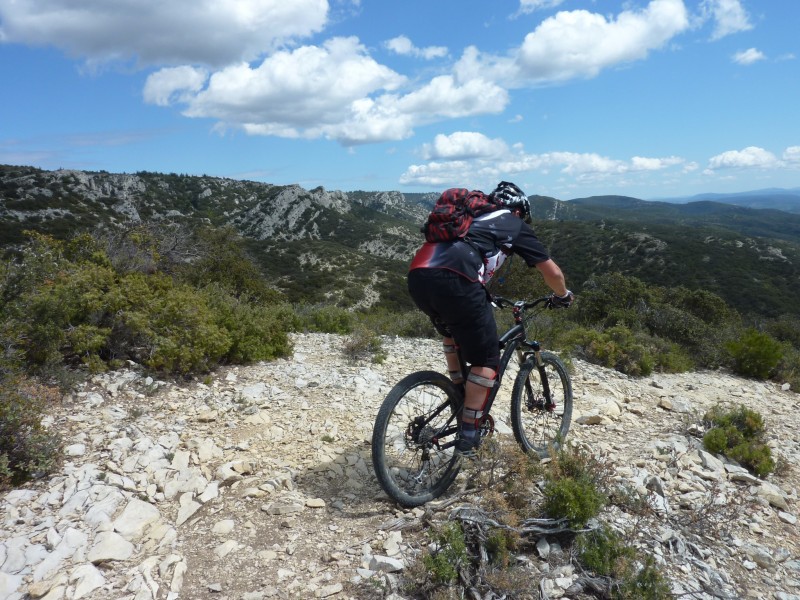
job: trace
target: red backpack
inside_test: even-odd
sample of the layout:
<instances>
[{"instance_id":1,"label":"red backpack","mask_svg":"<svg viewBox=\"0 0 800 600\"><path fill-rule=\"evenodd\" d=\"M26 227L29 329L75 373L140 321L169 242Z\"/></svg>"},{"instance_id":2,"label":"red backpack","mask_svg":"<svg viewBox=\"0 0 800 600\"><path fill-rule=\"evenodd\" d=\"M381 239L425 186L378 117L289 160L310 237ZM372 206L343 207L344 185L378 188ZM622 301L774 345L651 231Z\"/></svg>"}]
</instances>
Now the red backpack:
<instances>
[{"instance_id":1,"label":"red backpack","mask_svg":"<svg viewBox=\"0 0 800 600\"><path fill-rule=\"evenodd\" d=\"M463 239L475 217L502 208L492 198L480 191L472 191L462 188L452 188L444 191L436 202L433 208L421 230L428 242L442 242Z\"/></svg>"}]
</instances>

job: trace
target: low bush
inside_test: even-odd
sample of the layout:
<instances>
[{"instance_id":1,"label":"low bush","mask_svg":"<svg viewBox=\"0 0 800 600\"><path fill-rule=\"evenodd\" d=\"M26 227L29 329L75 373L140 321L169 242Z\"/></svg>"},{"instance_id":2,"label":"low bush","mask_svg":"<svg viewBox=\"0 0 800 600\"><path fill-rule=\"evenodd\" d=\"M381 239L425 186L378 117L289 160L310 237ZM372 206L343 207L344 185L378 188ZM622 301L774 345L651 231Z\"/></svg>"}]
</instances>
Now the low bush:
<instances>
[{"instance_id":1,"label":"low bush","mask_svg":"<svg viewBox=\"0 0 800 600\"><path fill-rule=\"evenodd\" d=\"M765 331L777 340L788 343L800 352L800 321L795 317L791 315L784 315L765 324Z\"/></svg>"},{"instance_id":2,"label":"low bush","mask_svg":"<svg viewBox=\"0 0 800 600\"><path fill-rule=\"evenodd\" d=\"M459 497L460 509L444 511L450 515L445 523L431 528L431 542L420 561L413 564L404 572L405 590L410 597L443 600L471 597L492 598L527 598L537 595L543 569L531 568L529 561L519 559L521 554L532 553L542 535L525 529L533 522L542 527L562 528L564 518L569 528L581 529L594 519L599 523L601 509L616 490L613 484L614 472L610 464L582 447L568 445L553 454L548 462L522 452L514 441L492 438L486 439L481 452L481 469L475 473L470 484L475 504L464 505L465 498ZM582 535L562 531L557 539L565 553L552 552L548 558L551 570L578 559L581 568L592 572L592 591L605 598L667 600L669 587L654 561L606 527L591 524L593 534Z\"/></svg>"},{"instance_id":3,"label":"low bush","mask_svg":"<svg viewBox=\"0 0 800 600\"><path fill-rule=\"evenodd\" d=\"M296 329L303 331L338 334L347 334L352 331L355 321L354 314L346 309L331 305L299 305L294 308L296 316Z\"/></svg>"},{"instance_id":4,"label":"low bush","mask_svg":"<svg viewBox=\"0 0 800 600\"><path fill-rule=\"evenodd\" d=\"M351 360L363 360L368 358L377 364L381 364L386 358L386 354L381 337L369 328L359 323L355 328L353 332L346 337L343 343L343 352L346 357Z\"/></svg>"},{"instance_id":5,"label":"low bush","mask_svg":"<svg viewBox=\"0 0 800 600\"><path fill-rule=\"evenodd\" d=\"M435 583L442 585L449 585L455 583L458 578L459 570L467 566L469 561L463 529L459 523L449 522L435 532L433 549L423 555L422 562Z\"/></svg>"},{"instance_id":6,"label":"low bush","mask_svg":"<svg viewBox=\"0 0 800 600\"><path fill-rule=\"evenodd\" d=\"M774 371L783 357L783 350L781 344L770 335L759 331L754 328L747 328L738 339L726 343L725 347L729 354L733 371L738 374L759 379L767 379Z\"/></svg>"},{"instance_id":7,"label":"low bush","mask_svg":"<svg viewBox=\"0 0 800 600\"><path fill-rule=\"evenodd\" d=\"M787 345L784 349L783 356L776 368L773 378L781 383L788 383L793 391L800 391L800 350Z\"/></svg>"},{"instance_id":8,"label":"low bush","mask_svg":"<svg viewBox=\"0 0 800 600\"><path fill-rule=\"evenodd\" d=\"M606 487L605 480L607 474L606 470L598 460L587 452L573 446L567 445L558 450L553 456L551 462L545 472L545 481L542 491L544 498L544 509L547 515L556 519L566 518L573 528L583 527L591 519L597 516L605 503L607 496L603 491Z\"/></svg>"},{"instance_id":9,"label":"low bush","mask_svg":"<svg viewBox=\"0 0 800 600\"><path fill-rule=\"evenodd\" d=\"M50 473L59 465L60 459L61 440L58 435L42 427L42 417L48 404L56 401L59 393L56 388L49 388L19 376L6 375L0 378L0 489L19 484L28 479Z\"/></svg>"},{"instance_id":10,"label":"low bush","mask_svg":"<svg viewBox=\"0 0 800 600\"><path fill-rule=\"evenodd\" d=\"M764 424L762 415L742 405L736 409L727 411L717 405L704 416L704 421L710 428L703 437L704 447L710 452L724 455L741 464L759 476L764 476L771 472L775 469L775 463L772 457L770 448L763 442Z\"/></svg>"},{"instance_id":11,"label":"low bush","mask_svg":"<svg viewBox=\"0 0 800 600\"><path fill-rule=\"evenodd\" d=\"M635 548L627 544L622 537L607 526L578 536L575 543L578 560L582 566L597 576L609 578L609 597L618 600L665 600L672 598L670 586L663 575L657 568L653 559L649 556L642 559Z\"/></svg>"},{"instance_id":12,"label":"low bush","mask_svg":"<svg viewBox=\"0 0 800 600\"><path fill-rule=\"evenodd\" d=\"M638 376L651 374L655 363L650 349L638 339L632 331L624 326L618 325L603 331L586 328L576 328L566 337L566 341L573 350L590 362L614 369L626 374Z\"/></svg>"},{"instance_id":13,"label":"low bush","mask_svg":"<svg viewBox=\"0 0 800 600\"><path fill-rule=\"evenodd\" d=\"M233 296L223 288L212 284L203 290L205 298L217 324L230 336L231 343L224 356L225 363L244 364L290 355L292 349L287 330L295 328L296 318L290 306L283 304L265 304L242 297Z\"/></svg>"},{"instance_id":14,"label":"low bush","mask_svg":"<svg viewBox=\"0 0 800 600\"><path fill-rule=\"evenodd\" d=\"M417 309L399 312L391 312L384 309L370 309L369 311L357 312L354 316L357 321L380 335L395 336L415 338L429 338L438 336L429 319L426 315Z\"/></svg>"}]
</instances>

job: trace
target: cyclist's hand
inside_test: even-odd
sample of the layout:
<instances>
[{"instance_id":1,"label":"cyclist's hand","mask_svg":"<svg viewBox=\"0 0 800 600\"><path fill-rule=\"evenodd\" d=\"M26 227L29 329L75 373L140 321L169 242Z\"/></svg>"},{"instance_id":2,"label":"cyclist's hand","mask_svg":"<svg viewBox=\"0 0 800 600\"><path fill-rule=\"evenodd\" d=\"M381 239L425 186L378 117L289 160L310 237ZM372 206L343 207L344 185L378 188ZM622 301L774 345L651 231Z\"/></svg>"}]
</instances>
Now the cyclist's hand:
<instances>
[{"instance_id":1,"label":"cyclist's hand","mask_svg":"<svg viewBox=\"0 0 800 600\"><path fill-rule=\"evenodd\" d=\"M566 296L559 296L554 293L550 297L548 303L548 308L569 308L574 300L574 295L571 291L567 290Z\"/></svg>"}]
</instances>

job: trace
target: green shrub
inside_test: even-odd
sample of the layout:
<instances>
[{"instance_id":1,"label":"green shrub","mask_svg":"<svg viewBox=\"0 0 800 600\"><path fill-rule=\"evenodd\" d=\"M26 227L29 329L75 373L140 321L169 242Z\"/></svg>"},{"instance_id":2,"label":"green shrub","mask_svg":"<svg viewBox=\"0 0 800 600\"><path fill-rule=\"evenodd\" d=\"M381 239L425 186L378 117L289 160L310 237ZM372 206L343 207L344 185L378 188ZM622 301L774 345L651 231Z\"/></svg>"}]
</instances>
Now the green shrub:
<instances>
[{"instance_id":1,"label":"green shrub","mask_svg":"<svg viewBox=\"0 0 800 600\"><path fill-rule=\"evenodd\" d=\"M579 535L575 543L578 559L582 566L598 576L611 578L612 582L609 590L611 598L621 600L666 600L672 597L670 587L664 576L658 569L652 557L641 558L635 549L625 543L621 536L605 525L603 528Z\"/></svg>"},{"instance_id":2,"label":"green shrub","mask_svg":"<svg viewBox=\"0 0 800 600\"><path fill-rule=\"evenodd\" d=\"M28 479L50 473L59 465L60 458L61 440L56 434L43 428L41 422L46 406L57 400L58 392L55 388L49 388L15 376L5 376L0 379L0 488L18 484Z\"/></svg>"},{"instance_id":3,"label":"green shrub","mask_svg":"<svg viewBox=\"0 0 800 600\"><path fill-rule=\"evenodd\" d=\"M716 294L706 290L691 290L683 286L662 290L661 303L671 306L695 317L701 322L707 325L717 326L738 320L738 316L732 308L728 306L722 298Z\"/></svg>"},{"instance_id":4,"label":"green shrub","mask_svg":"<svg viewBox=\"0 0 800 600\"><path fill-rule=\"evenodd\" d=\"M331 305L302 305L294 308L297 315L297 329L315 332L339 334L346 334L352 331L355 321L353 313L343 308Z\"/></svg>"},{"instance_id":5,"label":"green shrub","mask_svg":"<svg viewBox=\"0 0 800 600\"><path fill-rule=\"evenodd\" d=\"M583 566L597 575L613 577L626 570L627 564L635 558L635 549L623 543L619 535L606 525L600 529L581 534L574 540L579 560Z\"/></svg>"},{"instance_id":6,"label":"green shrub","mask_svg":"<svg viewBox=\"0 0 800 600\"><path fill-rule=\"evenodd\" d=\"M181 279L199 288L214 283L236 297L248 298L254 303L278 304L285 301L284 296L269 286L268 281L246 249L244 240L231 228L214 229L206 227L195 229L191 237L192 248L200 257L189 262L182 262L177 270Z\"/></svg>"},{"instance_id":7,"label":"green shrub","mask_svg":"<svg viewBox=\"0 0 800 600\"><path fill-rule=\"evenodd\" d=\"M287 305L265 305L251 301L246 298L233 296L217 285L204 288L203 294L213 315L216 324L230 335L231 343L223 358L226 363L245 364L257 361L270 360L291 354L291 345L286 325L294 323L294 314Z\"/></svg>"},{"instance_id":8,"label":"green shrub","mask_svg":"<svg viewBox=\"0 0 800 600\"><path fill-rule=\"evenodd\" d=\"M153 297L146 307L146 319L147 323L143 329L131 332L143 339L146 345L147 355L143 357L144 364L158 371L186 374L195 371L205 371L222 360L232 346L233 342L228 332L217 324L215 316L202 294L197 290L188 286L179 285ZM137 322L140 326L146 320L139 318Z\"/></svg>"},{"instance_id":9,"label":"green shrub","mask_svg":"<svg viewBox=\"0 0 800 600\"><path fill-rule=\"evenodd\" d=\"M438 336L429 319L425 314L416 309L408 311L397 312L379 308L375 308L368 311L358 312L354 315L357 322L382 335L418 338L429 338Z\"/></svg>"},{"instance_id":10,"label":"green shrub","mask_svg":"<svg viewBox=\"0 0 800 600\"><path fill-rule=\"evenodd\" d=\"M53 279L44 281L36 288L22 297L15 314L23 323L24 347L28 362L42 364L55 361L63 356L68 360L78 360L105 345L111 332L107 322L111 315L106 304L106 296L116 284L114 273L109 268L90 263L80 265L69 263Z\"/></svg>"},{"instance_id":11,"label":"green shrub","mask_svg":"<svg viewBox=\"0 0 800 600\"><path fill-rule=\"evenodd\" d=\"M487 551L493 564L502 568L506 568L510 566L513 558L512 552L517 548L518 540L511 532L505 529L494 528L487 537L486 546Z\"/></svg>"},{"instance_id":12,"label":"green shrub","mask_svg":"<svg viewBox=\"0 0 800 600\"><path fill-rule=\"evenodd\" d=\"M599 325L606 326L613 326L621 321L628 322L634 314L641 311L652 303L653 292L648 288L644 282L634 277L630 277L614 272L592 277L585 283L576 303L574 309L575 318L584 325L591 326Z\"/></svg>"},{"instance_id":13,"label":"green shrub","mask_svg":"<svg viewBox=\"0 0 800 600\"><path fill-rule=\"evenodd\" d=\"M552 518L566 518L572 527L581 528L591 519L598 515L604 504L607 496L602 490L605 486L606 470L596 458L573 446L568 445L559 449L553 456L545 475L545 484L543 490L545 512Z\"/></svg>"},{"instance_id":14,"label":"green shrub","mask_svg":"<svg viewBox=\"0 0 800 600\"><path fill-rule=\"evenodd\" d=\"M783 356L776 369L773 378L782 383L789 383L792 390L800 391L800 350L793 347L785 347Z\"/></svg>"},{"instance_id":15,"label":"green shrub","mask_svg":"<svg viewBox=\"0 0 800 600\"><path fill-rule=\"evenodd\" d=\"M780 341L789 343L795 349L800 351L800 321L794 315L784 315L765 324L765 331L776 339Z\"/></svg>"},{"instance_id":16,"label":"green shrub","mask_svg":"<svg viewBox=\"0 0 800 600\"><path fill-rule=\"evenodd\" d=\"M0 291L5 302L4 319L0 325L0 339L7 348L6 356L15 355L18 348L30 369L55 372L58 364L84 364L92 373L115 366L120 359L131 359L163 372L184 374L196 371L204 371L221 362L247 362L272 359L290 352L288 333L297 321L286 305L270 301L273 297L243 275L237 279L196 287L163 272L148 272L159 262L162 250L153 247L154 242L142 232L134 231L125 239L134 247L119 253L115 260L125 267L118 272L93 240L75 239L66 244L37 236L22 253L22 262L0 270ZM27 264L42 277L32 282L24 274ZM48 271L42 259L57 266ZM259 295L249 296L245 291L254 289ZM239 273L255 275L245 267ZM137 236L144 236L140 250Z\"/></svg>"},{"instance_id":17,"label":"green shrub","mask_svg":"<svg viewBox=\"0 0 800 600\"><path fill-rule=\"evenodd\" d=\"M772 457L770 448L765 444L758 442L751 442L736 445L727 450L727 454L730 458L743 465L759 476L764 477L775 470L775 462Z\"/></svg>"},{"instance_id":18,"label":"green shrub","mask_svg":"<svg viewBox=\"0 0 800 600\"><path fill-rule=\"evenodd\" d=\"M690 371L697 367L693 357L686 348L678 344L655 338L652 341L654 345L653 356L654 354L655 367L658 371L666 373L680 373Z\"/></svg>"},{"instance_id":19,"label":"green shrub","mask_svg":"<svg viewBox=\"0 0 800 600\"><path fill-rule=\"evenodd\" d=\"M694 348L700 345L704 339L708 338L712 328L696 316L686 311L667 304L654 306L645 312L644 324L652 334L677 343Z\"/></svg>"},{"instance_id":20,"label":"green shrub","mask_svg":"<svg viewBox=\"0 0 800 600\"><path fill-rule=\"evenodd\" d=\"M738 408L731 410L726 410L720 406L716 406L707 412L704 418L705 421L717 427L724 428L732 426L741 433L744 438L749 439L756 439L763 435L765 428L763 418L760 413L741 404Z\"/></svg>"},{"instance_id":21,"label":"green shrub","mask_svg":"<svg viewBox=\"0 0 800 600\"><path fill-rule=\"evenodd\" d=\"M741 433L733 427L729 428L715 427L707 432L703 438L703 443L706 450L716 454L725 454L729 447L729 443L735 446L741 443L744 439Z\"/></svg>"},{"instance_id":22,"label":"green shrub","mask_svg":"<svg viewBox=\"0 0 800 600\"><path fill-rule=\"evenodd\" d=\"M543 492L545 500L544 508L547 514L554 518L566 518L572 526L577 528L585 525L589 520L597 515L604 504L604 499L592 481L583 478L577 479L568 479L549 481Z\"/></svg>"},{"instance_id":23,"label":"green shrub","mask_svg":"<svg viewBox=\"0 0 800 600\"><path fill-rule=\"evenodd\" d=\"M728 342L725 346L730 356L734 372L743 376L764 379L768 378L778 365L783 356L783 351L780 343L768 334L759 331L753 328L749 328L743 332L739 339Z\"/></svg>"},{"instance_id":24,"label":"green shrub","mask_svg":"<svg viewBox=\"0 0 800 600\"><path fill-rule=\"evenodd\" d=\"M711 427L703 437L704 447L710 452L724 455L744 466L759 476L764 476L775 470L775 463L771 455L771 450L762 440L764 433L764 424L762 416L758 413L744 406L739 406L736 410L726 411L719 407L715 407L705 415L704 420Z\"/></svg>"},{"instance_id":25,"label":"green shrub","mask_svg":"<svg viewBox=\"0 0 800 600\"><path fill-rule=\"evenodd\" d=\"M436 532L434 537L437 545L436 550L423 555L423 563L433 580L438 584L449 585L457 582L459 569L465 567L469 562L463 530L459 523L449 522Z\"/></svg>"},{"instance_id":26,"label":"green shrub","mask_svg":"<svg viewBox=\"0 0 800 600\"><path fill-rule=\"evenodd\" d=\"M570 332L565 339L569 346L580 355L590 362L618 370L623 373L636 376L651 374L655 363L649 348L638 339L633 332L626 327L619 325L600 332L594 329L578 328Z\"/></svg>"}]
</instances>

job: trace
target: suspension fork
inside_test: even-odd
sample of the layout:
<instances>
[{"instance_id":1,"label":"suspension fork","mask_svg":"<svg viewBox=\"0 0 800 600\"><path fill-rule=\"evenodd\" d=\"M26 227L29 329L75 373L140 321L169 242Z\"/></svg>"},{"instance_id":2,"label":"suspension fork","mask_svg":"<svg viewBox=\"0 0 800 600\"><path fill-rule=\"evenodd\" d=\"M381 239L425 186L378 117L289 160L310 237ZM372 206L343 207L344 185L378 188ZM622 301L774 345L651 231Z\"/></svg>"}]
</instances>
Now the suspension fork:
<instances>
[{"instance_id":1,"label":"suspension fork","mask_svg":"<svg viewBox=\"0 0 800 600\"><path fill-rule=\"evenodd\" d=\"M525 342L525 344L531 351L524 353L528 356L532 355L534 359L534 363L539 373L545 402L545 410L552 411L555 407L555 402L553 401L548 378L546 373L544 361L542 360L541 347L538 341L534 341L530 342Z\"/></svg>"}]
</instances>

